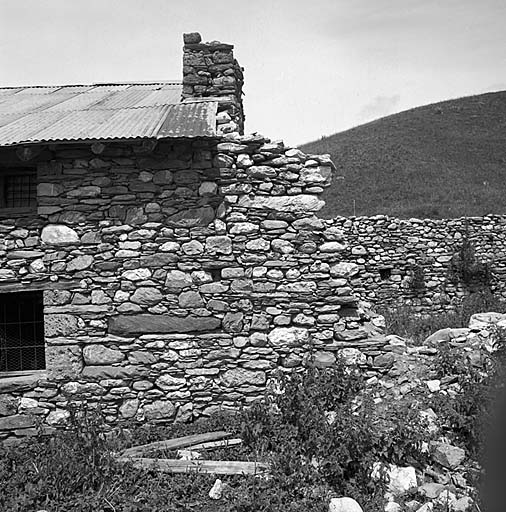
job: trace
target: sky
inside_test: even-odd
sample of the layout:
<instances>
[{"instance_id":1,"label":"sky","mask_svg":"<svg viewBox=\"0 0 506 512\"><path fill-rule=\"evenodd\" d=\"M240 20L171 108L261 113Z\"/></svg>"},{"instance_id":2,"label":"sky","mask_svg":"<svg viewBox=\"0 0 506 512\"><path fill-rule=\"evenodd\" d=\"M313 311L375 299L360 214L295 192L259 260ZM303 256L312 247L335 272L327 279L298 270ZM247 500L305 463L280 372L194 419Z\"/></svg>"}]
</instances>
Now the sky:
<instances>
[{"instance_id":1,"label":"sky","mask_svg":"<svg viewBox=\"0 0 506 512\"><path fill-rule=\"evenodd\" d=\"M234 44L236 58L245 69L244 101L247 133L257 132L276 140L283 138L288 145L296 145L338 132L380 117L421 105L458 97L506 89L506 0L249 0L0 0L0 86L84 84L89 83L181 79L182 33L200 31L204 41L217 40Z\"/></svg>"}]
</instances>

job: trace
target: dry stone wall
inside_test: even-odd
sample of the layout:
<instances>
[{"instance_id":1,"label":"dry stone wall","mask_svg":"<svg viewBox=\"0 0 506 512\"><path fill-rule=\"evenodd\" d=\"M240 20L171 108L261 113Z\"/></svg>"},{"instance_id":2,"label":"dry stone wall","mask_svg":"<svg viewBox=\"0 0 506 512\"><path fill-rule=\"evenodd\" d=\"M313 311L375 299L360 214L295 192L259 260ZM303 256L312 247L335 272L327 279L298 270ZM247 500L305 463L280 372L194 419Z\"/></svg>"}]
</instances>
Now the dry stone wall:
<instances>
[{"instance_id":1,"label":"dry stone wall","mask_svg":"<svg viewBox=\"0 0 506 512\"><path fill-rule=\"evenodd\" d=\"M392 341L382 334L382 318L365 309L363 299L377 305L396 305L410 299L422 312L445 308L466 293L461 285L448 282L447 265L466 233L475 241L478 257L493 261L495 289L502 295L503 218L498 217L445 221L396 220L384 217L323 220L317 214L323 203L319 195L330 182L333 166L328 157L309 155L256 135L209 140L63 145L43 149L30 165L38 166L38 212L30 216L3 219L0 223L0 293L43 289L46 370L22 375L0 375L0 439L13 440L33 433L39 421L47 430L64 424L71 404L100 404L109 422L188 420L221 407L232 407L261 397L272 371L297 369L310 355L319 366L333 366L338 354L366 369L372 377L391 363ZM407 284L412 263L423 264L425 289L414 294ZM15 151L2 150L0 158L10 166L16 165Z\"/></svg>"},{"instance_id":2,"label":"dry stone wall","mask_svg":"<svg viewBox=\"0 0 506 512\"><path fill-rule=\"evenodd\" d=\"M324 205L318 196L329 183L333 166L326 156L311 157L258 136L211 141L76 145L55 146L41 152L38 158L38 215L1 221L0 287L4 292L31 289L44 290L46 370L24 376L0 376L0 437L12 439L33 433L38 418L49 429L66 422L69 406L84 401L101 406L109 422L186 420L219 408L250 402L261 395L272 370L297 368L311 351L318 365L333 365L337 351L371 364L385 342L365 311L361 310L349 284L350 265L342 262L343 233L313 215ZM0 155L5 162L16 159L6 150Z\"/></svg>"},{"instance_id":3,"label":"dry stone wall","mask_svg":"<svg viewBox=\"0 0 506 512\"><path fill-rule=\"evenodd\" d=\"M480 282L466 283L456 271L453 264L466 239L472 244L475 250L475 263L487 264L490 269L490 281L488 285L496 297L506 299L505 277L506 273L506 220L504 216L491 215L486 217L437 220L399 219L384 216L347 218L341 217L330 221L335 228L342 231L347 247L342 253L342 258L354 267L351 285L360 298L380 308L410 305L421 313L431 313L453 309L468 295L479 288ZM418 284L414 281L418 271Z\"/></svg>"},{"instance_id":4,"label":"dry stone wall","mask_svg":"<svg viewBox=\"0 0 506 512\"><path fill-rule=\"evenodd\" d=\"M333 365L338 353L368 369L371 375L383 368L391 350L388 339L381 334L382 319L365 310L358 299L365 299L377 306L411 301L423 311L446 308L466 292L460 285L448 281L447 265L467 232L476 244L478 257L493 261L495 289L502 295L503 218L498 217L445 221L401 221L384 217L324 220L316 216L323 203L319 196L330 181L333 167L328 157L308 155L256 135L209 140L124 144L62 145L43 150L36 159L38 171L38 214L0 222L0 291L44 290L46 371L20 376L0 376L0 437L10 439L34 433L38 418L48 429L63 423L70 405L83 401L100 405L111 423L128 420L182 421L220 408L249 402L261 396L272 370L297 368L311 354L319 366ZM413 263L423 265L425 288L415 294L408 286ZM0 158L13 165L15 153L4 150Z\"/></svg>"}]
</instances>

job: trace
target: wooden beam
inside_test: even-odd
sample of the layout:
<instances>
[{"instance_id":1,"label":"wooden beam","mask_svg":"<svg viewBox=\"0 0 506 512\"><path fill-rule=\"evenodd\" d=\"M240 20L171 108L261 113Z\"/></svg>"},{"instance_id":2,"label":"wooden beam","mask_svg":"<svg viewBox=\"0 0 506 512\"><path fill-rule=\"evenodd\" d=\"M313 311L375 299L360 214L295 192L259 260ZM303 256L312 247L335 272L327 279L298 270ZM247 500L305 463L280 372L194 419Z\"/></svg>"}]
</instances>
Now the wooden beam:
<instances>
[{"instance_id":1,"label":"wooden beam","mask_svg":"<svg viewBox=\"0 0 506 512\"><path fill-rule=\"evenodd\" d=\"M131 447L121 452L121 457L135 457L142 456L157 450L173 450L181 448L185 448L200 443L222 439L233 435L224 431L213 432L193 435L161 441L159 441L143 445Z\"/></svg>"},{"instance_id":2,"label":"wooden beam","mask_svg":"<svg viewBox=\"0 0 506 512\"><path fill-rule=\"evenodd\" d=\"M228 439L201 443L187 447L188 449L193 451L198 450L225 448L242 444L242 439L236 438L232 439Z\"/></svg>"},{"instance_id":3,"label":"wooden beam","mask_svg":"<svg viewBox=\"0 0 506 512\"><path fill-rule=\"evenodd\" d=\"M236 461L220 461L198 460L163 459L157 458L138 458L120 457L117 461L131 463L134 467L142 469L148 469L168 473L183 473L192 472L208 474L208 473L222 475L265 475L269 469L269 465L265 463Z\"/></svg>"},{"instance_id":4,"label":"wooden beam","mask_svg":"<svg viewBox=\"0 0 506 512\"><path fill-rule=\"evenodd\" d=\"M80 289L81 287L80 281L75 280L71 281L54 281L46 280L44 281L37 281L12 283L0 283L0 293L18 292L25 291L54 290L63 290Z\"/></svg>"}]
</instances>

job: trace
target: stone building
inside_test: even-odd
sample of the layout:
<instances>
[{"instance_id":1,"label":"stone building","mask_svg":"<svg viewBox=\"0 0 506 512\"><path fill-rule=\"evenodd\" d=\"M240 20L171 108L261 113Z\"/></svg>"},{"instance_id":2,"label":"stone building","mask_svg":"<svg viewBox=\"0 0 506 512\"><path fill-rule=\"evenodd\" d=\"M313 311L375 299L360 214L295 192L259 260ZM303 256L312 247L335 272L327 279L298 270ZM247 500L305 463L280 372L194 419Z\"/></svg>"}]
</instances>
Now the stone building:
<instances>
[{"instance_id":1,"label":"stone building","mask_svg":"<svg viewBox=\"0 0 506 512\"><path fill-rule=\"evenodd\" d=\"M233 46L217 42L202 43L198 34L185 34L182 82L50 87L0 88L0 440L34 434L38 422L50 429L65 422L71 403L100 404L108 422L185 420L259 397L272 370L298 367L310 349L319 365L331 365L338 350L361 361L373 362L385 342L357 304L347 280L356 273L356 265L343 262L340 255L345 246L340 229L314 215L324 205L319 196L330 180L333 166L327 156L309 156L256 134L243 136L242 69L233 57Z\"/></svg>"}]
</instances>

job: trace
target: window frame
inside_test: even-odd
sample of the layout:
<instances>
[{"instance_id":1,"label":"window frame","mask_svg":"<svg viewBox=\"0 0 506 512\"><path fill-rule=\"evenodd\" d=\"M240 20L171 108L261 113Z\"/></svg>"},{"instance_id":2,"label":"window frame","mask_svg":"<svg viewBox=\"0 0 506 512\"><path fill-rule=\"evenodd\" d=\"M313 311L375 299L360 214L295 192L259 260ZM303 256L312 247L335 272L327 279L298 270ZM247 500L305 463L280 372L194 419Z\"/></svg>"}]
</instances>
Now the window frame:
<instances>
[{"instance_id":1,"label":"window frame","mask_svg":"<svg viewBox=\"0 0 506 512\"><path fill-rule=\"evenodd\" d=\"M6 197L6 178L9 176L16 176L33 175L37 182L37 169L28 167L16 168L18 167L2 167L0 170L0 217L4 217L9 216L13 217L29 215L37 212L37 183L35 183L35 202L33 206L15 207L5 207Z\"/></svg>"},{"instance_id":2,"label":"window frame","mask_svg":"<svg viewBox=\"0 0 506 512\"><path fill-rule=\"evenodd\" d=\"M41 348L43 351L43 368L28 369L20 370L0 370L0 380L11 377L13 378L33 375L44 374L47 372L46 349L47 349L45 333L45 322L44 299L44 289L28 289L5 292L0 287L0 294L5 295L15 295L19 293L29 293L33 294L38 293L42 294L42 313L41 318L43 333L41 341L40 339ZM22 350L22 346L18 348Z\"/></svg>"}]
</instances>

